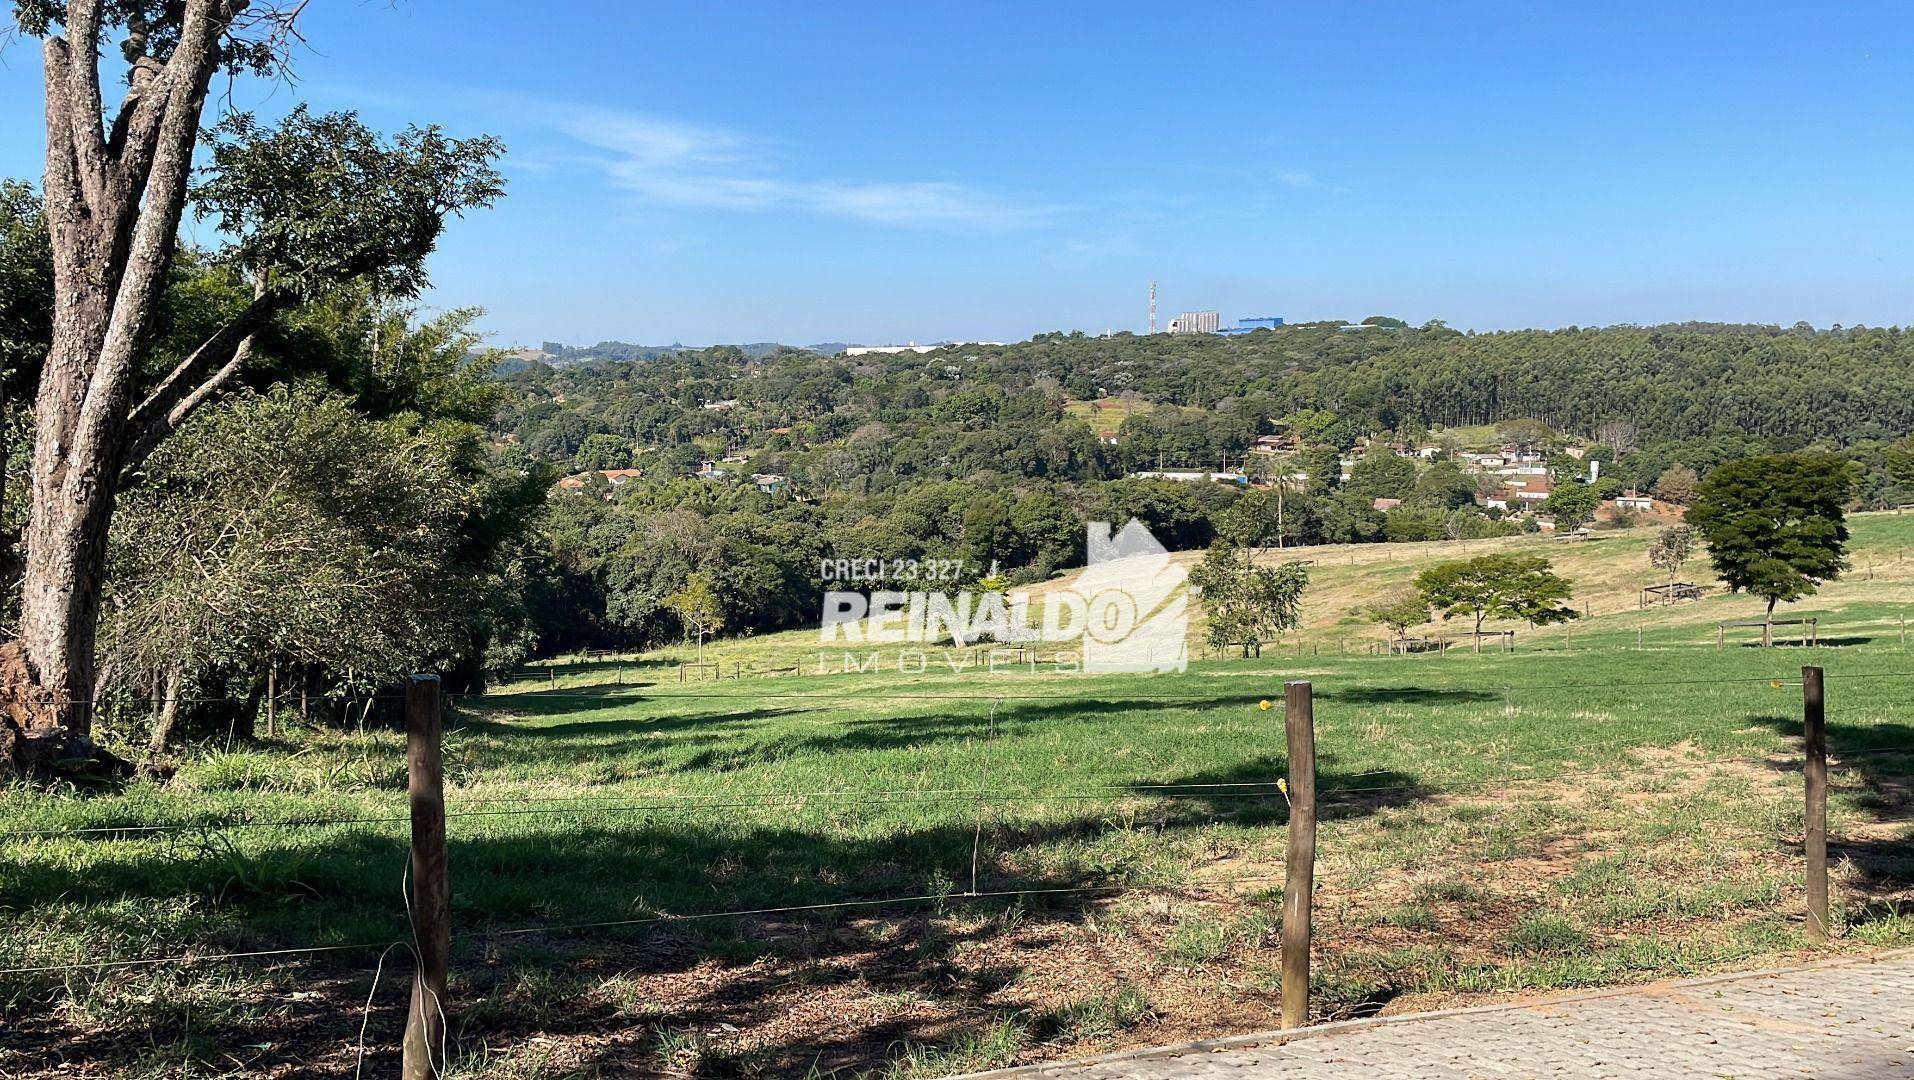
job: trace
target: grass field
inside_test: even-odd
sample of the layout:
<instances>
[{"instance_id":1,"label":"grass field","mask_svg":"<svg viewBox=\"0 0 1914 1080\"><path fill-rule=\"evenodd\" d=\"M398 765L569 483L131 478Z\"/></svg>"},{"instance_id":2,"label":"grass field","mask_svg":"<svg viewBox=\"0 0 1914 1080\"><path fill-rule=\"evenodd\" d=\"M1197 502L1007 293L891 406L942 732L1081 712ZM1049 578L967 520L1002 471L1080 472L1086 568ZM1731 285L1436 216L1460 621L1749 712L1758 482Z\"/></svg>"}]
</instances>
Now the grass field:
<instances>
[{"instance_id":1,"label":"grass field","mask_svg":"<svg viewBox=\"0 0 1914 1080\"><path fill-rule=\"evenodd\" d=\"M1304 654L1197 661L1186 675L1094 676L1027 670L860 674L678 683L674 654L588 663L451 704L445 745L455 934L452 1010L460 1076L642 1075L912 1077L1275 1026L1285 804L1270 782L1283 773L1281 682L1314 683L1324 812L1318 877L1315 1012L1327 1019L1768 963L1798 955L1801 927L1799 667L1826 667L1834 768L1832 810L1840 950L1913 943L1914 657L1898 640L1898 613L1908 610L1914 517L1857 519L1857 572L1813 599L1829 648L1714 648L1714 619L1746 615L1750 601L1727 597L1648 614L1629 612L1644 535L1559 546L1558 564L1618 609L1566 634L1522 635L1520 652L1386 657L1320 651L1348 605L1442 554L1427 546L1357 549L1355 565L1319 556ZM403 740L396 732L310 728L247 747L199 746L172 780L108 793L0 791L1 1075L351 1074L364 1021L370 1071L392 1073L410 963L401 893L405 849ZM98 969L73 964L312 946L339 952ZM759 650L752 663L816 653L815 635L714 647Z\"/></svg>"},{"instance_id":2,"label":"grass field","mask_svg":"<svg viewBox=\"0 0 1914 1080\"><path fill-rule=\"evenodd\" d=\"M1128 400L1117 397L1106 397L1095 401L1077 400L1068 401L1065 405L1065 415L1088 422L1099 436L1111 436L1117 434L1124 420L1130 415L1147 413L1154 408L1154 404L1140 399Z\"/></svg>"}]
</instances>

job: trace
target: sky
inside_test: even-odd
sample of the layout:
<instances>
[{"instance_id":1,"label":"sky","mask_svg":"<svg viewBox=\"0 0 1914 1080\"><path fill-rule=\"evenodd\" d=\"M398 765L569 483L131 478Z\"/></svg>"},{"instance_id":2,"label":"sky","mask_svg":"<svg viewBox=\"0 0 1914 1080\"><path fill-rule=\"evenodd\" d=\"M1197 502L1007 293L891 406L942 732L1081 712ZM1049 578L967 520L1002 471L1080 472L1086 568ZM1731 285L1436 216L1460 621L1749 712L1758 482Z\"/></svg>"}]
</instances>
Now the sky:
<instances>
[{"instance_id":1,"label":"sky","mask_svg":"<svg viewBox=\"0 0 1914 1080\"><path fill-rule=\"evenodd\" d=\"M1473 329L1701 320L1882 325L1914 323L1914 6L1902 4L1164 3L689 3L586 0L560 6L509 0L312 0L293 82L237 82L220 100L270 117L303 100L322 110L351 109L388 132L415 123L504 139L507 198L450 226L432 262L427 308L481 305L493 343L1016 340L1049 330L1144 330L1149 282L1158 282L1160 322L1190 308L1298 320L1388 315ZM14 40L0 51L0 176L38 178L44 138L37 42Z\"/></svg>"}]
</instances>

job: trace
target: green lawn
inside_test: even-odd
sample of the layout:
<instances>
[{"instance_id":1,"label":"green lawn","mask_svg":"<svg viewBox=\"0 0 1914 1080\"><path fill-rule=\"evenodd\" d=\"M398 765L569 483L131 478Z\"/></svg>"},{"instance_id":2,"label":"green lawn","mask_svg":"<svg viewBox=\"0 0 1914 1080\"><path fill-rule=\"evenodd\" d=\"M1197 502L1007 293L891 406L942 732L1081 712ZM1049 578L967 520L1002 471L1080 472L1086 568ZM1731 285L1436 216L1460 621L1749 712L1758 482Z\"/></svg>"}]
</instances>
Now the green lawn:
<instances>
[{"instance_id":1,"label":"green lawn","mask_svg":"<svg viewBox=\"0 0 1914 1080\"><path fill-rule=\"evenodd\" d=\"M1285 770L1280 704L1284 679L1314 682L1324 813L1319 870L1316 1013L1327 1018L1773 962L1796 954L1800 927L1799 668L1827 667L1841 950L1914 943L1907 811L1914 774L1914 656L1897 643L1895 596L1843 581L1823 598L1839 647L1715 650L1709 631L1636 648L1633 626L1618 620L1508 655L1312 656L1200 661L1185 675L1095 676L1023 671L746 678L680 684L668 663L625 660L567 666L560 680L452 702L445 742L456 941L452 1005L464 1076L560 1076L667 1070L710 1076L923 1075L1274 1026L1285 804L1269 784ZM173 780L108 793L0 791L0 968L306 946L384 944L403 938L404 766L401 735L312 728L251 747L198 746ZM113 1075L247 1074L294 1063L314 1073L350 1073L378 948L325 954L148 967L0 974L0 1074L61 1073L67 1060ZM391 1072L410 958L391 950L370 1017L368 1069ZM672 917L824 904L849 906L684 921Z\"/></svg>"}]
</instances>

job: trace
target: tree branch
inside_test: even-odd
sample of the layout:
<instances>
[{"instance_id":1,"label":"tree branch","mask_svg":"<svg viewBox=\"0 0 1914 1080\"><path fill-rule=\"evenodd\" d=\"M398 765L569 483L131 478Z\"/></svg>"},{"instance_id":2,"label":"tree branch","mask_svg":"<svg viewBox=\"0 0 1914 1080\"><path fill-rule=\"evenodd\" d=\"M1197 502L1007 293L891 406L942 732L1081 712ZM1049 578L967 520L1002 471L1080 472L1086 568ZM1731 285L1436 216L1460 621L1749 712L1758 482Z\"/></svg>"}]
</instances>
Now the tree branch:
<instances>
[{"instance_id":1,"label":"tree branch","mask_svg":"<svg viewBox=\"0 0 1914 1080\"><path fill-rule=\"evenodd\" d=\"M225 31L227 7L218 0L188 0L178 45L168 66L183 65L167 75L164 115L159 125L153 162L128 243L126 268L118 282L99 358L81 404L73 440L74 453L83 460L106 451L100 459L115 467L120 460L112 451L118 448L132 378L177 236L199 115L218 52L218 36Z\"/></svg>"},{"instance_id":2,"label":"tree branch","mask_svg":"<svg viewBox=\"0 0 1914 1080\"><path fill-rule=\"evenodd\" d=\"M100 0L70 0L65 16L68 68L64 80L63 106L66 111L66 127L77 165L78 176L89 205L97 216L107 213L106 198L107 160L105 141L101 130L102 98L98 72L101 23Z\"/></svg>"},{"instance_id":3,"label":"tree branch","mask_svg":"<svg viewBox=\"0 0 1914 1080\"><path fill-rule=\"evenodd\" d=\"M256 331L285 303L285 294L261 287L246 309L194 349L176 365L129 417L131 437L122 461L121 487L159 444L238 372L250 357Z\"/></svg>"}]
</instances>

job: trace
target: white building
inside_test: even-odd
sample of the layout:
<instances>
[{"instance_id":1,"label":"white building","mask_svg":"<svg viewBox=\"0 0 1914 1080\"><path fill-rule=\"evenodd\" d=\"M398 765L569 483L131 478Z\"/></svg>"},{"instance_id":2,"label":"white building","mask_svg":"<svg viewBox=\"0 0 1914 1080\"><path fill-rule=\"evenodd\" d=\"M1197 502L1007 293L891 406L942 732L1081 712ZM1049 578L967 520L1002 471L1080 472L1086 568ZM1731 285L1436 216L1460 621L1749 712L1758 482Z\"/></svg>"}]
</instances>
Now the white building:
<instances>
[{"instance_id":1,"label":"white building","mask_svg":"<svg viewBox=\"0 0 1914 1080\"><path fill-rule=\"evenodd\" d=\"M1196 311L1194 312L1183 312L1170 321L1168 330L1170 334L1218 333L1220 326L1220 313L1216 311Z\"/></svg>"}]
</instances>

